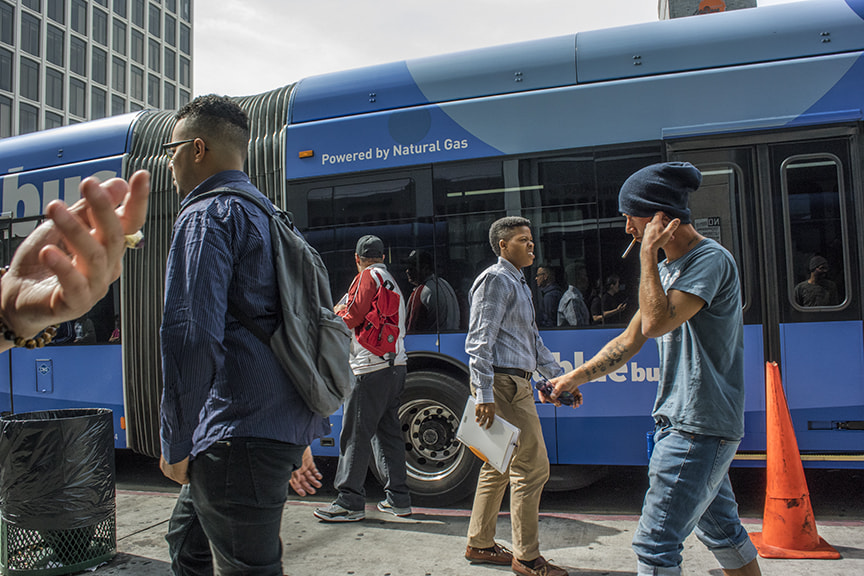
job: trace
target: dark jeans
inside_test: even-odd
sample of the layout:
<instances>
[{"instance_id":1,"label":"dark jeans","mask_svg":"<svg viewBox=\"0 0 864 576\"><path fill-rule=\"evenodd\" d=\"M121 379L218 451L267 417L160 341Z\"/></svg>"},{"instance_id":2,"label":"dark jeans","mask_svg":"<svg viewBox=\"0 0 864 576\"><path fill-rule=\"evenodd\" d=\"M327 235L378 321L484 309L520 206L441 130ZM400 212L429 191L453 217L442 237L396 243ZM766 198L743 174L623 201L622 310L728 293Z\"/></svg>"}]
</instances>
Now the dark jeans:
<instances>
[{"instance_id":1,"label":"dark jeans","mask_svg":"<svg viewBox=\"0 0 864 576\"><path fill-rule=\"evenodd\" d=\"M406 365L389 367L357 376L356 384L344 405L339 458L335 479L335 486L339 492L336 503L350 510L362 510L365 506L365 495L364 484L370 460L374 453L376 468L386 480L384 488L388 499L394 507L410 507L410 496L406 480L405 448L398 416L398 410L406 376Z\"/></svg>"},{"instance_id":2,"label":"dark jeans","mask_svg":"<svg viewBox=\"0 0 864 576\"><path fill-rule=\"evenodd\" d=\"M215 444L197 456L189 465L190 484L183 486L171 517L167 536L173 572L176 576L197 575L282 575L282 546L279 533L291 472L300 466L304 446L257 438L233 438Z\"/></svg>"}]
</instances>

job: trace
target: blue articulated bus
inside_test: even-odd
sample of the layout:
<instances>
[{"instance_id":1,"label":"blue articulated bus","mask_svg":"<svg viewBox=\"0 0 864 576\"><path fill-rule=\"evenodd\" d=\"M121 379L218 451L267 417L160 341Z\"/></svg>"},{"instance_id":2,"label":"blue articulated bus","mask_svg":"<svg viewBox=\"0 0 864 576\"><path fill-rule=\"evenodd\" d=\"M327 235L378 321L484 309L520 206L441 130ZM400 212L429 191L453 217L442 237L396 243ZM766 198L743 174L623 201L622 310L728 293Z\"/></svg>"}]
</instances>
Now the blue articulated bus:
<instances>
[{"instance_id":1,"label":"blue articulated bus","mask_svg":"<svg viewBox=\"0 0 864 576\"><path fill-rule=\"evenodd\" d=\"M326 261L337 300L355 274L353 250L357 237L371 232L384 239L388 261L406 296L412 291L404 262L412 251L428 252L438 275L454 287L461 310L459 329L408 332L409 372L401 413L411 487L418 499L445 503L471 492L480 463L454 439L467 394L467 292L477 274L495 260L488 243L488 225L504 215L522 215L532 220L537 262L556 276L560 288L576 283L591 305L592 322L584 326L541 326L542 338L568 371L590 357L623 328L638 306L638 257L621 258L630 240L617 209L617 193L625 178L643 166L665 160L689 160L703 171L705 181L690 200L696 229L730 249L740 267L745 320L746 434L735 463L744 466L765 465L765 361L778 362L805 467L864 468L864 252L861 248L864 209L864 0L814 0L649 23L383 65L307 78L268 93L236 99L249 113L252 126L248 172L259 188L289 212ZM147 111L0 141L6 260L51 198L75 199L78 179L150 169L154 175L146 248L129 254L119 283L91 315L97 329L97 343L68 342L33 351L14 350L1 356L0 409L14 411L103 405L115 410L118 446L158 455L158 406L161 390L158 333L170 230L179 205L160 145L169 139L174 117L168 112ZM649 344L620 371L582 388L586 403L577 410L537 404L551 461L572 486L586 483L612 465L646 465L646 440L658 375L657 349ZM827 296L815 302L803 297L816 262ZM317 454L336 456L340 414L335 414L333 434L314 445ZM541 306L535 266L525 271ZM118 316L122 343L106 342Z\"/></svg>"}]
</instances>

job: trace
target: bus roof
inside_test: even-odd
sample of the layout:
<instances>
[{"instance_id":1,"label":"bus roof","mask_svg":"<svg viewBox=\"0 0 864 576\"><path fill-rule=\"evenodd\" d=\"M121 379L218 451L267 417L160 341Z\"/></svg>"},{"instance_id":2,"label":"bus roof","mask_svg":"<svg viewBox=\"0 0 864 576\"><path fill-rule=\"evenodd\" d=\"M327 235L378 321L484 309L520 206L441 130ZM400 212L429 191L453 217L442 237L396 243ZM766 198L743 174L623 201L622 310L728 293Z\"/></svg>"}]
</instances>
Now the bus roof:
<instances>
[{"instance_id":1,"label":"bus roof","mask_svg":"<svg viewBox=\"0 0 864 576\"><path fill-rule=\"evenodd\" d=\"M142 112L136 112L83 123L75 124L0 140L0 174L36 170L124 154L130 145L133 125Z\"/></svg>"},{"instance_id":2,"label":"bus roof","mask_svg":"<svg viewBox=\"0 0 864 576\"><path fill-rule=\"evenodd\" d=\"M310 77L300 81L293 94L289 123L293 124L435 103L596 82L850 52L864 49L864 0L812 0L802 2L653 22L399 62Z\"/></svg>"}]
</instances>

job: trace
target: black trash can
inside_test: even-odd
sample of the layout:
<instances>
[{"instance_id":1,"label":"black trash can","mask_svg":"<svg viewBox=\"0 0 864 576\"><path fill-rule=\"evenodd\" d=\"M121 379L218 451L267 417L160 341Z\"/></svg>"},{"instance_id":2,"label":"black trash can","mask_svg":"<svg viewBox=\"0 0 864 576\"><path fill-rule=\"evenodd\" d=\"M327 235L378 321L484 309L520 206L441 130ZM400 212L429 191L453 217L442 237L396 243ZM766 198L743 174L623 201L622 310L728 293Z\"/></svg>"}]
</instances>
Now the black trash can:
<instances>
[{"instance_id":1,"label":"black trash can","mask_svg":"<svg viewBox=\"0 0 864 576\"><path fill-rule=\"evenodd\" d=\"M112 558L116 553L116 529L114 439L112 411L107 409L69 409L13 414L0 417L0 536L2 543L0 554L0 572L3 576L38 574L45 576L68 574L95 566Z\"/></svg>"}]
</instances>

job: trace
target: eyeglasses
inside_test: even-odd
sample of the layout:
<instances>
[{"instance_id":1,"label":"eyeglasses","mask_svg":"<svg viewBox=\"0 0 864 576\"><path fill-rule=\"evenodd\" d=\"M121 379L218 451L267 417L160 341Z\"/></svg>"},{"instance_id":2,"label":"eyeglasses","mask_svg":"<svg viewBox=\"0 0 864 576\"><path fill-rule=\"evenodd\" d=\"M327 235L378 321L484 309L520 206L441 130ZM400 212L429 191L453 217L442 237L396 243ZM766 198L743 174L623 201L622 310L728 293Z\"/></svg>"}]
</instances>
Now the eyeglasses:
<instances>
[{"instance_id":1,"label":"eyeglasses","mask_svg":"<svg viewBox=\"0 0 864 576\"><path fill-rule=\"evenodd\" d=\"M174 153L176 148L184 144L193 142L197 138L192 138L190 139L182 140L163 144L161 147L163 151L169 158L173 158Z\"/></svg>"}]
</instances>

